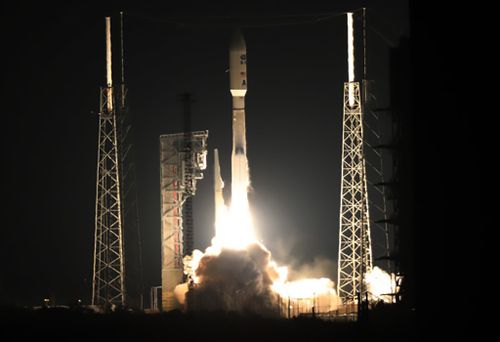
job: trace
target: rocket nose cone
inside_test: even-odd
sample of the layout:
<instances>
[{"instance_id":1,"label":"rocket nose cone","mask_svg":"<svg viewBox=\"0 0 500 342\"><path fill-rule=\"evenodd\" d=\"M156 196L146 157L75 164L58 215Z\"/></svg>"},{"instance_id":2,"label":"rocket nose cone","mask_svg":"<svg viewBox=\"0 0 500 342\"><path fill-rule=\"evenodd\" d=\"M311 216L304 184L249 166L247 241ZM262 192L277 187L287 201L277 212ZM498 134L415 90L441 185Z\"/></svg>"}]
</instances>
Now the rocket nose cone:
<instances>
[{"instance_id":1,"label":"rocket nose cone","mask_svg":"<svg viewBox=\"0 0 500 342\"><path fill-rule=\"evenodd\" d=\"M230 45L230 50L237 50L246 49L246 46L244 38L242 33L238 28L233 34Z\"/></svg>"}]
</instances>

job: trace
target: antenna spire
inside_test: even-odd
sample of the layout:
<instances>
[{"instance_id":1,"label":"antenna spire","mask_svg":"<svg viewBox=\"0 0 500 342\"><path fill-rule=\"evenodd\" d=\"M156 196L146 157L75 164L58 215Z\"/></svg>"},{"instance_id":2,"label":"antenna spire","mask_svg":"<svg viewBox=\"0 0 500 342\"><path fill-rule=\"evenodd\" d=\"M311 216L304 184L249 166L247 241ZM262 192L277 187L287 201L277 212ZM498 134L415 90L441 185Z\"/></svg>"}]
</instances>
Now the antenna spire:
<instances>
[{"instance_id":1,"label":"antenna spire","mask_svg":"<svg viewBox=\"0 0 500 342\"><path fill-rule=\"evenodd\" d=\"M124 62L124 51L123 30L123 11L121 11L120 14L120 38L121 58L121 104L122 108L125 108L125 83Z\"/></svg>"},{"instance_id":2,"label":"antenna spire","mask_svg":"<svg viewBox=\"0 0 500 342\"><path fill-rule=\"evenodd\" d=\"M105 17L106 27L106 77L107 83L106 81L107 91L107 106L108 112L113 112L113 98L112 89L113 85L112 78L112 59L111 36L111 28L110 17Z\"/></svg>"}]
</instances>

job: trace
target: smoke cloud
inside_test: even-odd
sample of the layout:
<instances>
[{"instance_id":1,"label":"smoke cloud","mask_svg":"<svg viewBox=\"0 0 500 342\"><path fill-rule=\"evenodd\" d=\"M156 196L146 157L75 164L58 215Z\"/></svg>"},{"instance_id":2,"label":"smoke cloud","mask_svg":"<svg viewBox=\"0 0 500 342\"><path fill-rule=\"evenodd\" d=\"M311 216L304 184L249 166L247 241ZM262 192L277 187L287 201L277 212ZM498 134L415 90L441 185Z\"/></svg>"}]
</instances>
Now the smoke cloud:
<instances>
[{"instance_id":1,"label":"smoke cloud","mask_svg":"<svg viewBox=\"0 0 500 342\"><path fill-rule=\"evenodd\" d=\"M391 294L395 292L395 274L390 274L378 267L374 267L371 271L366 273L366 282L368 289L374 300L381 300L390 304L394 299Z\"/></svg>"},{"instance_id":2,"label":"smoke cloud","mask_svg":"<svg viewBox=\"0 0 500 342\"><path fill-rule=\"evenodd\" d=\"M199 277L199 283L191 287L187 294L187 304L189 310L204 311L212 311L216 310L233 311L244 313L256 313L269 316L278 315L278 310L276 303L277 297L270 287L278 277L278 272L275 266L271 261L271 254L265 247L258 243L254 243L241 250L224 249L217 255L206 254L202 258L195 272L196 276Z\"/></svg>"}]
</instances>

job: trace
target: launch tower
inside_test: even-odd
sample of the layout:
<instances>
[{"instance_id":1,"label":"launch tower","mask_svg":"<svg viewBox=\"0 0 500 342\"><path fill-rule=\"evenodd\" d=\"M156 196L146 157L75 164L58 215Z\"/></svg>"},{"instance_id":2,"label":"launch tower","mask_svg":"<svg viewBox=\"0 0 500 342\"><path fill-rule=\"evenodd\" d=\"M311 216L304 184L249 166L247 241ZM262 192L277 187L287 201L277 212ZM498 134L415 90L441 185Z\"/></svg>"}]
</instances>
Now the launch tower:
<instances>
[{"instance_id":1,"label":"launch tower","mask_svg":"<svg viewBox=\"0 0 500 342\"><path fill-rule=\"evenodd\" d=\"M372 258L368 201L366 172L366 168L363 147L364 143L363 134L363 112L359 82L354 82L354 63L353 22L352 13L348 13L348 52L349 82L344 83L343 108L342 159L340 221L338 271L338 293L344 304L357 302L358 295L364 298L366 291L364 283L364 275L372 269Z\"/></svg>"},{"instance_id":2,"label":"launch tower","mask_svg":"<svg viewBox=\"0 0 500 342\"><path fill-rule=\"evenodd\" d=\"M123 242L121 193L120 184L120 156L118 142L116 111L114 100L114 91L112 79L111 52L111 29L110 18L106 16L106 52L107 82L106 87L100 87L100 100L97 171L95 224L92 304L104 307L125 305L125 276Z\"/></svg>"}]
</instances>

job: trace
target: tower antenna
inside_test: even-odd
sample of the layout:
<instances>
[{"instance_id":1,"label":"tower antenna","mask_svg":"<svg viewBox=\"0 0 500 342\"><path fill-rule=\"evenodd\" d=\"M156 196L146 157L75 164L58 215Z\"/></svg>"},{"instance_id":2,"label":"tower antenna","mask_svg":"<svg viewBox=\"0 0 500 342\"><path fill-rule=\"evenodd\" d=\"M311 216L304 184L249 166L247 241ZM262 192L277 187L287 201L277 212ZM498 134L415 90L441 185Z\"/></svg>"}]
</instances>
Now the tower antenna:
<instances>
[{"instance_id":1,"label":"tower antenna","mask_svg":"<svg viewBox=\"0 0 500 342\"><path fill-rule=\"evenodd\" d=\"M124 44L123 39L124 41L123 34L123 11L121 11L120 14L120 40L121 60L121 104L123 109L125 106L125 83L124 62Z\"/></svg>"}]
</instances>

